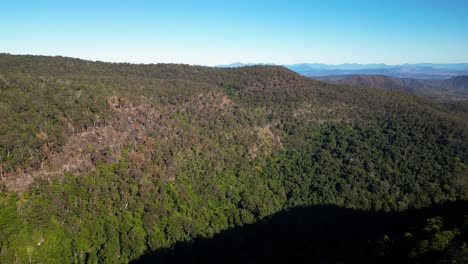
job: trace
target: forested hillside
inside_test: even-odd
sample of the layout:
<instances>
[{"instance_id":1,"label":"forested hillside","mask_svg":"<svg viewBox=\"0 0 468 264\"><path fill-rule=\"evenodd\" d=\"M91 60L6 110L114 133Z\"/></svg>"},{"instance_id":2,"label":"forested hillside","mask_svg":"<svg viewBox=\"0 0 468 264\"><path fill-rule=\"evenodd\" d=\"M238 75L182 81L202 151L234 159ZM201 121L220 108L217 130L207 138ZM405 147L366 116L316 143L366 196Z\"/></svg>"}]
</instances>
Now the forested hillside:
<instances>
[{"instance_id":1,"label":"forested hillside","mask_svg":"<svg viewBox=\"0 0 468 264\"><path fill-rule=\"evenodd\" d=\"M221 231L253 223L279 212L296 207L327 205L349 210L394 212L468 199L467 179L468 173L468 112L464 103L445 105L401 92L329 84L303 77L280 66L256 66L226 69L172 64L143 65L94 62L61 57L23 56L0 54L0 263L124 263L140 258L143 254L172 247L175 243L210 237ZM433 253L462 248L466 240L466 223L455 226L439 237L445 242L433 246L429 239L406 256L408 261L418 261ZM460 209L456 214L457 219L468 213Z\"/></svg>"}]
</instances>

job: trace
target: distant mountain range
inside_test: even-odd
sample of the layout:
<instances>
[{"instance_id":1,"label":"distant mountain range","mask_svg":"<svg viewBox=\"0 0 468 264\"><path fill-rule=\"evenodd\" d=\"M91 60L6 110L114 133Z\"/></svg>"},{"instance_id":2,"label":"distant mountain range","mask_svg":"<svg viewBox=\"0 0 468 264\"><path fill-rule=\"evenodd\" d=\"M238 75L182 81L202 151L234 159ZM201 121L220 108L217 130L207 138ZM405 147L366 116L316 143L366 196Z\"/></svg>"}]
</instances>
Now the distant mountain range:
<instances>
[{"instance_id":1,"label":"distant mountain range","mask_svg":"<svg viewBox=\"0 0 468 264\"><path fill-rule=\"evenodd\" d=\"M468 63L446 64L423 63L394 65L380 64L361 64L351 63L334 65L315 63L304 63L300 64L281 65L302 75L311 77L335 75L352 75L361 74L384 75L402 78L416 78L437 79L441 79L453 77L460 75L468 75ZM260 65L276 65L272 63L242 63L238 62L227 65L220 65L216 67L226 68L247 66Z\"/></svg>"},{"instance_id":2,"label":"distant mountain range","mask_svg":"<svg viewBox=\"0 0 468 264\"><path fill-rule=\"evenodd\" d=\"M356 86L360 86L393 90L398 90L403 91L421 96L432 99L443 100L468 100L468 75L458 76L446 79L427 79L405 78L399 78L382 75L370 75L360 74L358 75L336 75L316 77L314 79L336 84L344 84Z\"/></svg>"}]
</instances>

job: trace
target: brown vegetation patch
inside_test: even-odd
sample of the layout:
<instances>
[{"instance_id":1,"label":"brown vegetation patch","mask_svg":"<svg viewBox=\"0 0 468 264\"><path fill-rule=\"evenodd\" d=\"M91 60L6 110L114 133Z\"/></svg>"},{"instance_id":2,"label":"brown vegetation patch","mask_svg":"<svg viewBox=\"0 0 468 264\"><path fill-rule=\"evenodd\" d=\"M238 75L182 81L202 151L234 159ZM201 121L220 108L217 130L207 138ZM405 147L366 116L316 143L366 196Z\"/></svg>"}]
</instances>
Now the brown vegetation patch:
<instances>
[{"instance_id":1,"label":"brown vegetation patch","mask_svg":"<svg viewBox=\"0 0 468 264\"><path fill-rule=\"evenodd\" d=\"M353 116L358 112L358 108L347 104L338 102L331 104L314 104L306 102L296 108L292 115L293 118L302 119L306 119L310 121L322 124L327 121L334 122L349 122L353 120Z\"/></svg>"},{"instance_id":2,"label":"brown vegetation patch","mask_svg":"<svg viewBox=\"0 0 468 264\"><path fill-rule=\"evenodd\" d=\"M51 146L44 144L40 150L47 155L39 169L31 171L18 171L14 173L2 174L2 179L9 190L24 190L37 177L52 178L67 172L78 174L93 172L97 163L111 164L121 159L124 148L129 147L134 148L138 146L143 146L138 152L134 151L130 152L129 157L135 167L144 167L144 163L152 159L156 152L163 152L162 146L166 144L155 145L155 134L158 141L166 143L171 141L176 142L181 133L170 117L143 99L137 103L114 95L109 98L108 102L112 110L116 112L113 119L105 124L95 124L80 132L71 134L59 153L50 151ZM41 133L35 136L42 139L47 139L47 134ZM162 164L167 162L161 160L161 167L165 168Z\"/></svg>"},{"instance_id":3,"label":"brown vegetation patch","mask_svg":"<svg viewBox=\"0 0 468 264\"><path fill-rule=\"evenodd\" d=\"M265 154L270 154L273 148L277 147L280 148L284 148L281 141L281 137L273 133L271 127L271 123L262 127L255 128L256 134L259 141L252 143L249 147L249 154L250 158L255 158L259 152Z\"/></svg>"}]
</instances>

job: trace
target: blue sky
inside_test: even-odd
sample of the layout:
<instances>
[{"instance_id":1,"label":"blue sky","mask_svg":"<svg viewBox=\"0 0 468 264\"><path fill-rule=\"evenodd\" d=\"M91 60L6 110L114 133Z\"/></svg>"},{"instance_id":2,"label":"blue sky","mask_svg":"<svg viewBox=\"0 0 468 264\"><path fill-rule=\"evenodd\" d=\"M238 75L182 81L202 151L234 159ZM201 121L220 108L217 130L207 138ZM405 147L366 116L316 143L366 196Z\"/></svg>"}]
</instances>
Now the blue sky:
<instances>
[{"instance_id":1,"label":"blue sky","mask_svg":"<svg viewBox=\"0 0 468 264\"><path fill-rule=\"evenodd\" d=\"M426 62L441 63L468 62L468 1L464 0L362 0L281 1L227 0L210 1L206 0L192 1L176 0L168 1L116 0L112 1L84 0L52 1L42 0L0 0L0 51L15 54L60 55L95 60L123 62L153 63L164 62L213 65L237 62L264 62L282 64L313 62L333 64L344 63L382 63L393 64Z\"/></svg>"}]
</instances>

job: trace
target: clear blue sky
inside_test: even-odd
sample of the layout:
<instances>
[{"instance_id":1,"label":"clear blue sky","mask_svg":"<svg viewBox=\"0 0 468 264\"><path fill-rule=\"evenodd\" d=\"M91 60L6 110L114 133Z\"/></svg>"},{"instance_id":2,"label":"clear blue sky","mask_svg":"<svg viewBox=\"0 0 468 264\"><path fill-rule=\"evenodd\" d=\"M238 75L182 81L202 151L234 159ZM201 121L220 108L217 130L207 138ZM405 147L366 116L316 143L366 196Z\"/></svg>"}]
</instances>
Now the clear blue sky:
<instances>
[{"instance_id":1,"label":"clear blue sky","mask_svg":"<svg viewBox=\"0 0 468 264\"><path fill-rule=\"evenodd\" d=\"M65 0L59 1L37 0L0 0L0 51L14 54L61 55L96 60L152 63L165 62L212 65L236 62L269 62L283 64L306 62L316 62L333 64L344 63L383 63L392 64L426 62L443 63L468 62L468 0L370 0L364 1L342 0L267 1L241 0L191 1L175 0L167 1L117 0L111 1Z\"/></svg>"}]
</instances>

